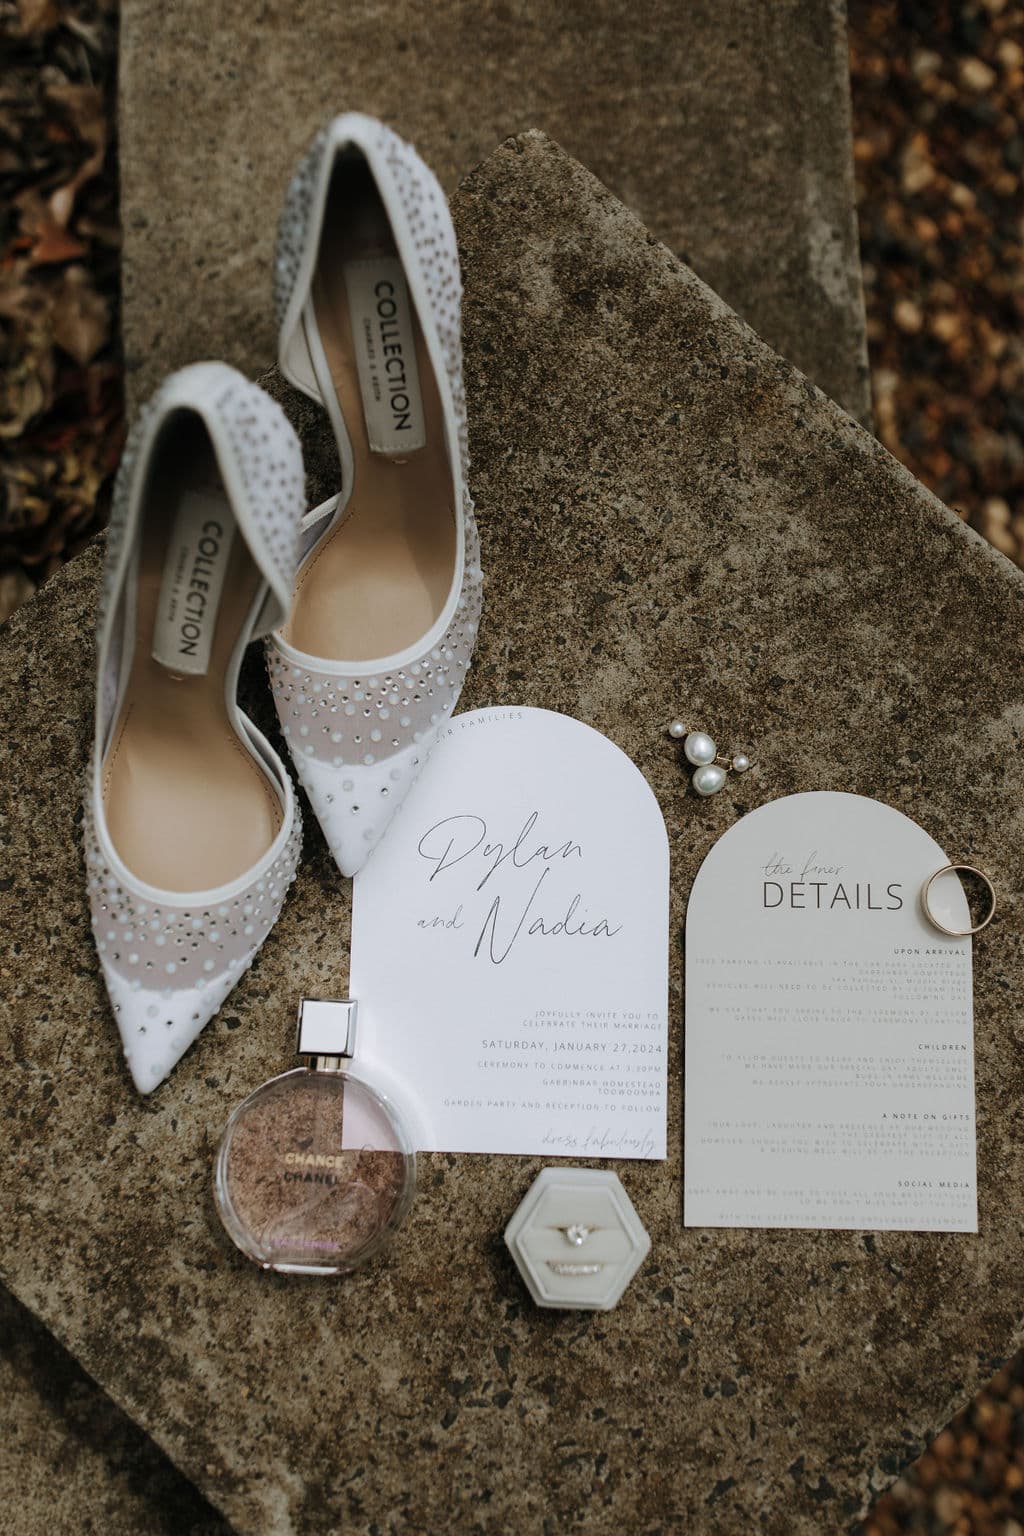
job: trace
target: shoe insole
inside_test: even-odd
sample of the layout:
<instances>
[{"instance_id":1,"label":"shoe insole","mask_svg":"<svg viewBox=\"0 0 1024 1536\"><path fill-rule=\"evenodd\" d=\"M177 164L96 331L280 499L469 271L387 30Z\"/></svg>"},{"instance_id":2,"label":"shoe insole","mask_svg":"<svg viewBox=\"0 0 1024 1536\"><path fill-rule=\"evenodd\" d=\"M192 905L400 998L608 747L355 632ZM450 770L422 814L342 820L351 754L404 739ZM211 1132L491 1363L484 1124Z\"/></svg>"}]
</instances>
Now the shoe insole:
<instances>
[{"instance_id":1,"label":"shoe insole","mask_svg":"<svg viewBox=\"0 0 1024 1536\"><path fill-rule=\"evenodd\" d=\"M228 716L224 677L260 584L260 575L235 527L210 439L199 417L183 412L170 418L155 449L143 495L143 522L131 673L103 767L103 794L107 828L119 857L137 879L161 889L182 892L211 890L244 875L269 848L281 827L281 805L264 772L239 739Z\"/></svg>"},{"instance_id":2,"label":"shoe insole","mask_svg":"<svg viewBox=\"0 0 1024 1536\"><path fill-rule=\"evenodd\" d=\"M337 660L364 661L387 656L408 648L437 622L449 597L455 570L456 527L441 400L419 320L405 286L390 226L366 166L341 162L330 191L312 294L315 323L352 446L354 471L347 512L316 549L300 573L292 616L284 631L285 639L301 651ZM404 449L403 431L419 446Z\"/></svg>"}]
</instances>

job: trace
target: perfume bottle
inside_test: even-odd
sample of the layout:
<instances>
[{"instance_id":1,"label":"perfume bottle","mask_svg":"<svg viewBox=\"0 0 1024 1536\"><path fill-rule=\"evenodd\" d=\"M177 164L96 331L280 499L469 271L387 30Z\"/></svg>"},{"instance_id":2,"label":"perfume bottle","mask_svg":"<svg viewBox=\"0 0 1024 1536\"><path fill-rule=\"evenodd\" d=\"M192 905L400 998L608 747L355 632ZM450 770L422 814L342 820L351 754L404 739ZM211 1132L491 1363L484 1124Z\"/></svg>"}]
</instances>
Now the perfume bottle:
<instances>
[{"instance_id":1,"label":"perfume bottle","mask_svg":"<svg viewBox=\"0 0 1024 1536\"><path fill-rule=\"evenodd\" d=\"M306 1063L266 1082L237 1107L226 1126L215 1163L214 1188L218 1213L229 1235L242 1252L264 1268L289 1273L327 1275L348 1273L363 1264L389 1240L408 1210L415 1189L415 1150L408 1131L391 1099L350 1069L355 1049L356 1001L303 1000L300 1005L296 1049Z\"/></svg>"}]
</instances>

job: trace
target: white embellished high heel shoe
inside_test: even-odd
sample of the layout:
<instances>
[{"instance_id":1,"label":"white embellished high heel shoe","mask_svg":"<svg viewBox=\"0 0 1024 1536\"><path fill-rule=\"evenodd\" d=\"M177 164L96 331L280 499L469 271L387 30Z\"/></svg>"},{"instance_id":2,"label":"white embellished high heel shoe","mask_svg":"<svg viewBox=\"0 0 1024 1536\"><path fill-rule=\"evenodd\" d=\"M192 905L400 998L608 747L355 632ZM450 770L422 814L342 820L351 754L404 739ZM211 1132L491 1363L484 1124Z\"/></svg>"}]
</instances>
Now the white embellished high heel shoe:
<instances>
[{"instance_id":1,"label":"white embellished high heel shoe","mask_svg":"<svg viewBox=\"0 0 1024 1536\"><path fill-rule=\"evenodd\" d=\"M326 409L336 437L341 469L341 491L307 516L292 615L268 644L268 663L277 709L298 772L342 873L355 874L383 834L459 696L476 636L481 604L479 543L467 483L467 440L460 332L461 285L455 236L443 191L413 149L380 123L358 113L338 117L319 135L289 187L281 220L275 275L280 369L287 379Z\"/></svg>"},{"instance_id":2,"label":"white embellished high heel shoe","mask_svg":"<svg viewBox=\"0 0 1024 1536\"><path fill-rule=\"evenodd\" d=\"M243 652L252 636L268 634L287 614L298 557L304 486L299 442L278 406L239 373L220 363L200 363L170 376L138 418L119 468L109 531L99 629L98 681L93 758L85 798L85 853L93 930L108 991L136 1088L149 1093L164 1079L249 966L274 922L297 867L302 826L288 775L269 743L237 706L236 688Z\"/></svg>"}]
</instances>

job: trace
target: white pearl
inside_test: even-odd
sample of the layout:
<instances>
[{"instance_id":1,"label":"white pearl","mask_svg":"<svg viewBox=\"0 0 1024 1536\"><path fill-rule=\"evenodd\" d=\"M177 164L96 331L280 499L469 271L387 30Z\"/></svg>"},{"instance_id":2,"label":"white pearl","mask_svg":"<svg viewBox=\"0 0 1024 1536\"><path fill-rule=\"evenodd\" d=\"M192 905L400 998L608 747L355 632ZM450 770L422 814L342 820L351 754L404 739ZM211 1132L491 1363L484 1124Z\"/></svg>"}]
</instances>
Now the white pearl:
<instances>
[{"instance_id":1,"label":"white pearl","mask_svg":"<svg viewBox=\"0 0 1024 1536\"><path fill-rule=\"evenodd\" d=\"M713 763L717 753L716 743L704 732L692 732L686 736L684 744L684 753L689 762L695 765L707 765Z\"/></svg>"},{"instance_id":2,"label":"white pearl","mask_svg":"<svg viewBox=\"0 0 1024 1536\"><path fill-rule=\"evenodd\" d=\"M708 797L720 791L726 781L726 770L715 763L707 763L697 768L692 777L693 786L697 793L703 797Z\"/></svg>"},{"instance_id":3,"label":"white pearl","mask_svg":"<svg viewBox=\"0 0 1024 1536\"><path fill-rule=\"evenodd\" d=\"M668 728L668 733L672 739L681 740L686 736L687 732L685 724L681 721L675 719Z\"/></svg>"},{"instance_id":4,"label":"white pearl","mask_svg":"<svg viewBox=\"0 0 1024 1536\"><path fill-rule=\"evenodd\" d=\"M749 757L745 754L740 753L735 755L732 762L733 769L738 773L745 773L751 766Z\"/></svg>"}]
</instances>

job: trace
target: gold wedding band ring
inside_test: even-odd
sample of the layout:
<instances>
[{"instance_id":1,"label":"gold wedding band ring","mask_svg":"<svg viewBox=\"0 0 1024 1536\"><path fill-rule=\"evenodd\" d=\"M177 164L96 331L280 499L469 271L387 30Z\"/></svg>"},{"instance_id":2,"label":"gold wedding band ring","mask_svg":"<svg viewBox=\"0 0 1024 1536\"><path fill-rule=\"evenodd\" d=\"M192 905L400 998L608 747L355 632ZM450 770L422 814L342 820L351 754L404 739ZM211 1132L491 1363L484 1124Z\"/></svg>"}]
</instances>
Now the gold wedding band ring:
<instances>
[{"instance_id":1,"label":"gold wedding band ring","mask_svg":"<svg viewBox=\"0 0 1024 1536\"><path fill-rule=\"evenodd\" d=\"M992 881L986 873L974 866L950 863L935 871L927 880L921 890L921 904L924 915L935 928L947 936L958 937L966 937L978 933L990 923L996 911L996 892ZM950 873L965 873L973 875L983 883L989 892L990 900L989 910L980 922L973 926L961 930L950 928L938 920L931 909L929 897L932 884L940 877Z\"/></svg>"}]
</instances>

